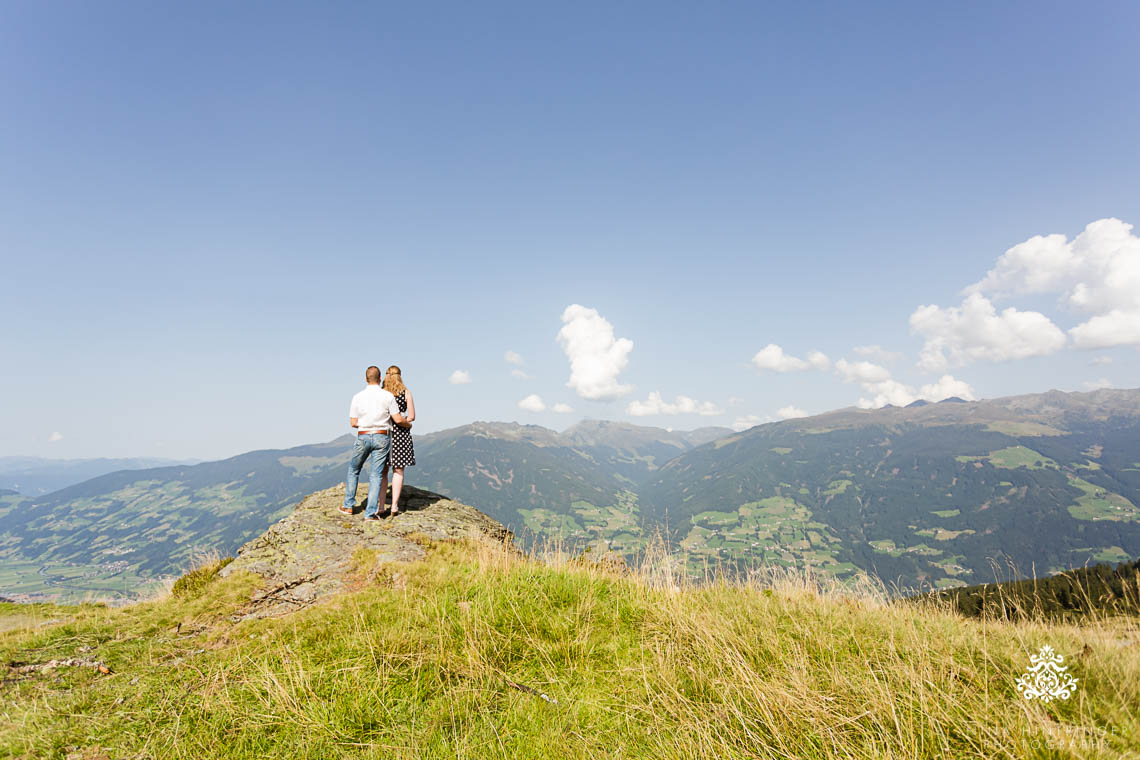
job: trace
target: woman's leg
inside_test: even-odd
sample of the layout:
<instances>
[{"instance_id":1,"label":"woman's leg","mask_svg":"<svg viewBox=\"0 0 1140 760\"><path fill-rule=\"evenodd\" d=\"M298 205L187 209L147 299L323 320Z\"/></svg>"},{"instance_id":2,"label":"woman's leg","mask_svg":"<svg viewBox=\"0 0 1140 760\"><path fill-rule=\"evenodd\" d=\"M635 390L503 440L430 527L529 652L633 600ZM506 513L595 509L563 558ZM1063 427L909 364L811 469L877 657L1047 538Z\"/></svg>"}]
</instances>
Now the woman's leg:
<instances>
[{"instance_id":1,"label":"woman's leg","mask_svg":"<svg viewBox=\"0 0 1140 760\"><path fill-rule=\"evenodd\" d=\"M393 467L391 480L392 486L392 514L399 512L399 501L404 479L404 467Z\"/></svg>"},{"instance_id":2,"label":"woman's leg","mask_svg":"<svg viewBox=\"0 0 1140 760\"><path fill-rule=\"evenodd\" d=\"M389 467L386 463L383 467L380 483L379 497L378 512L385 512L385 505L388 487L388 475Z\"/></svg>"}]
</instances>

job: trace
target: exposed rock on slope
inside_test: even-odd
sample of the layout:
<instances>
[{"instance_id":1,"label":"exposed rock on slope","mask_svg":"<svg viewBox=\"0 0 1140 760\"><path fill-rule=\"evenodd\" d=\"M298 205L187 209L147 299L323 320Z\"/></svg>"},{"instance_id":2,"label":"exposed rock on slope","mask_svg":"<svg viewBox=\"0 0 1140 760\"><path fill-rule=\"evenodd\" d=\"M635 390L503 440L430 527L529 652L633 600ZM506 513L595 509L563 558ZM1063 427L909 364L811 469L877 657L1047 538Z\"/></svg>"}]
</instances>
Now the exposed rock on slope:
<instances>
[{"instance_id":1,"label":"exposed rock on slope","mask_svg":"<svg viewBox=\"0 0 1140 760\"><path fill-rule=\"evenodd\" d=\"M363 483L358 491L358 505L352 517L337 511L345 498L342 484L307 496L291 514L268 529L266 533L241 547L235 560L222 571L223 575L242 570L253 572L269 581L269 588L259 593L247 610L249 616L260 617L279 614L310 604L323 597L344 590L351 567L353 553L360 548L376 551L379 561L412 561L425 557L424 547L414 539L423 536L436 540L474 537L499 543L510 541L513 536L505 527L474 508L421 489L405 487L399 515L376 522L365 522L362 518L368 486Z\"/></svg>"}]
</instances>

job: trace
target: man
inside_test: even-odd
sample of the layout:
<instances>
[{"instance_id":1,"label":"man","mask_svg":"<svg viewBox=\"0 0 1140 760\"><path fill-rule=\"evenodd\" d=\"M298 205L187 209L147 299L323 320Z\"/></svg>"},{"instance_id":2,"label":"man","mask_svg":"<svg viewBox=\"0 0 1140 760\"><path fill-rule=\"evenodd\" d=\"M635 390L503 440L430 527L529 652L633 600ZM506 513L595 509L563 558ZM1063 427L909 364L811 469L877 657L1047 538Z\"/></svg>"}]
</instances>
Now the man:
<instances>
[{"instance_id":1,"label":"man","mask_svg":"<svg viewBox=\"0 0 1140 760\"><path fill-rule=\"evenodd\" d=\"M381 480L381 473L386 467L390 448L389 435L392 422L408 429L412 426L400 412L394 396L381 387L381 372L377 366L369 366L366 371L366 388L352 397L349 414L350 425L358 431L347 473L345 489L345 501L340 511L346 514L352 514L357 490L359 474L366 459L370 458L371 468L364 520L379 520L378 507L384 497L386 486Z\"/></svg>"}]
</instances>

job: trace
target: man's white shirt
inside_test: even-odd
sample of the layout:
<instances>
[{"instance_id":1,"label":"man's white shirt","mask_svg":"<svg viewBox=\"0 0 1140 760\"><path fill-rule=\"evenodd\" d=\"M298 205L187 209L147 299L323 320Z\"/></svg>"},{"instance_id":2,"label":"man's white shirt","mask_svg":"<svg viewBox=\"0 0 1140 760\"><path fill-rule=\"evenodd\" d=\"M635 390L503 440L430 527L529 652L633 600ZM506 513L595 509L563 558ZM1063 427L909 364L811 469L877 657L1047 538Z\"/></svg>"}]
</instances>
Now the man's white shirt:
<instances>
[{"instance_id":1,"label":"man's white shirt","mask_svg":"<svg viewBox=\"0 0 1140 760\"><path fill-rule=\"evenodd\" d=\"M378 385L369 385L353 396L350 406L349 417L358 419L358 431L389 430L393 414L400 414L399 406L392 394Z\"/></svg>"}]
</instances>

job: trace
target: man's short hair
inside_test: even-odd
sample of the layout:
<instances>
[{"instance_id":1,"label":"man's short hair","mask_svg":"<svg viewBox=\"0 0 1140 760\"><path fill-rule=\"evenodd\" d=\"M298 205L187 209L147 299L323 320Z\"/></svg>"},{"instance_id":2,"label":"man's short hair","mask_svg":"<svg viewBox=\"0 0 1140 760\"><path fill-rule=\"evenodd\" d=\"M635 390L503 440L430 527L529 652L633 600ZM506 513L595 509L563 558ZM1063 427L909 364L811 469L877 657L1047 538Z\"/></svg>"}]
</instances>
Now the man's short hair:
<instances>
[{"instance_id":1,"label":"man's short hair","mask_svg":"<svg viewBox=\"0 0 1140 760\"><path fill-rule=\"evenodd\" d=\"M381 370L376 366L369 366L366 371L366 383L375 384L380 382L381 374Z\"/></svg>"}]
</instances>

